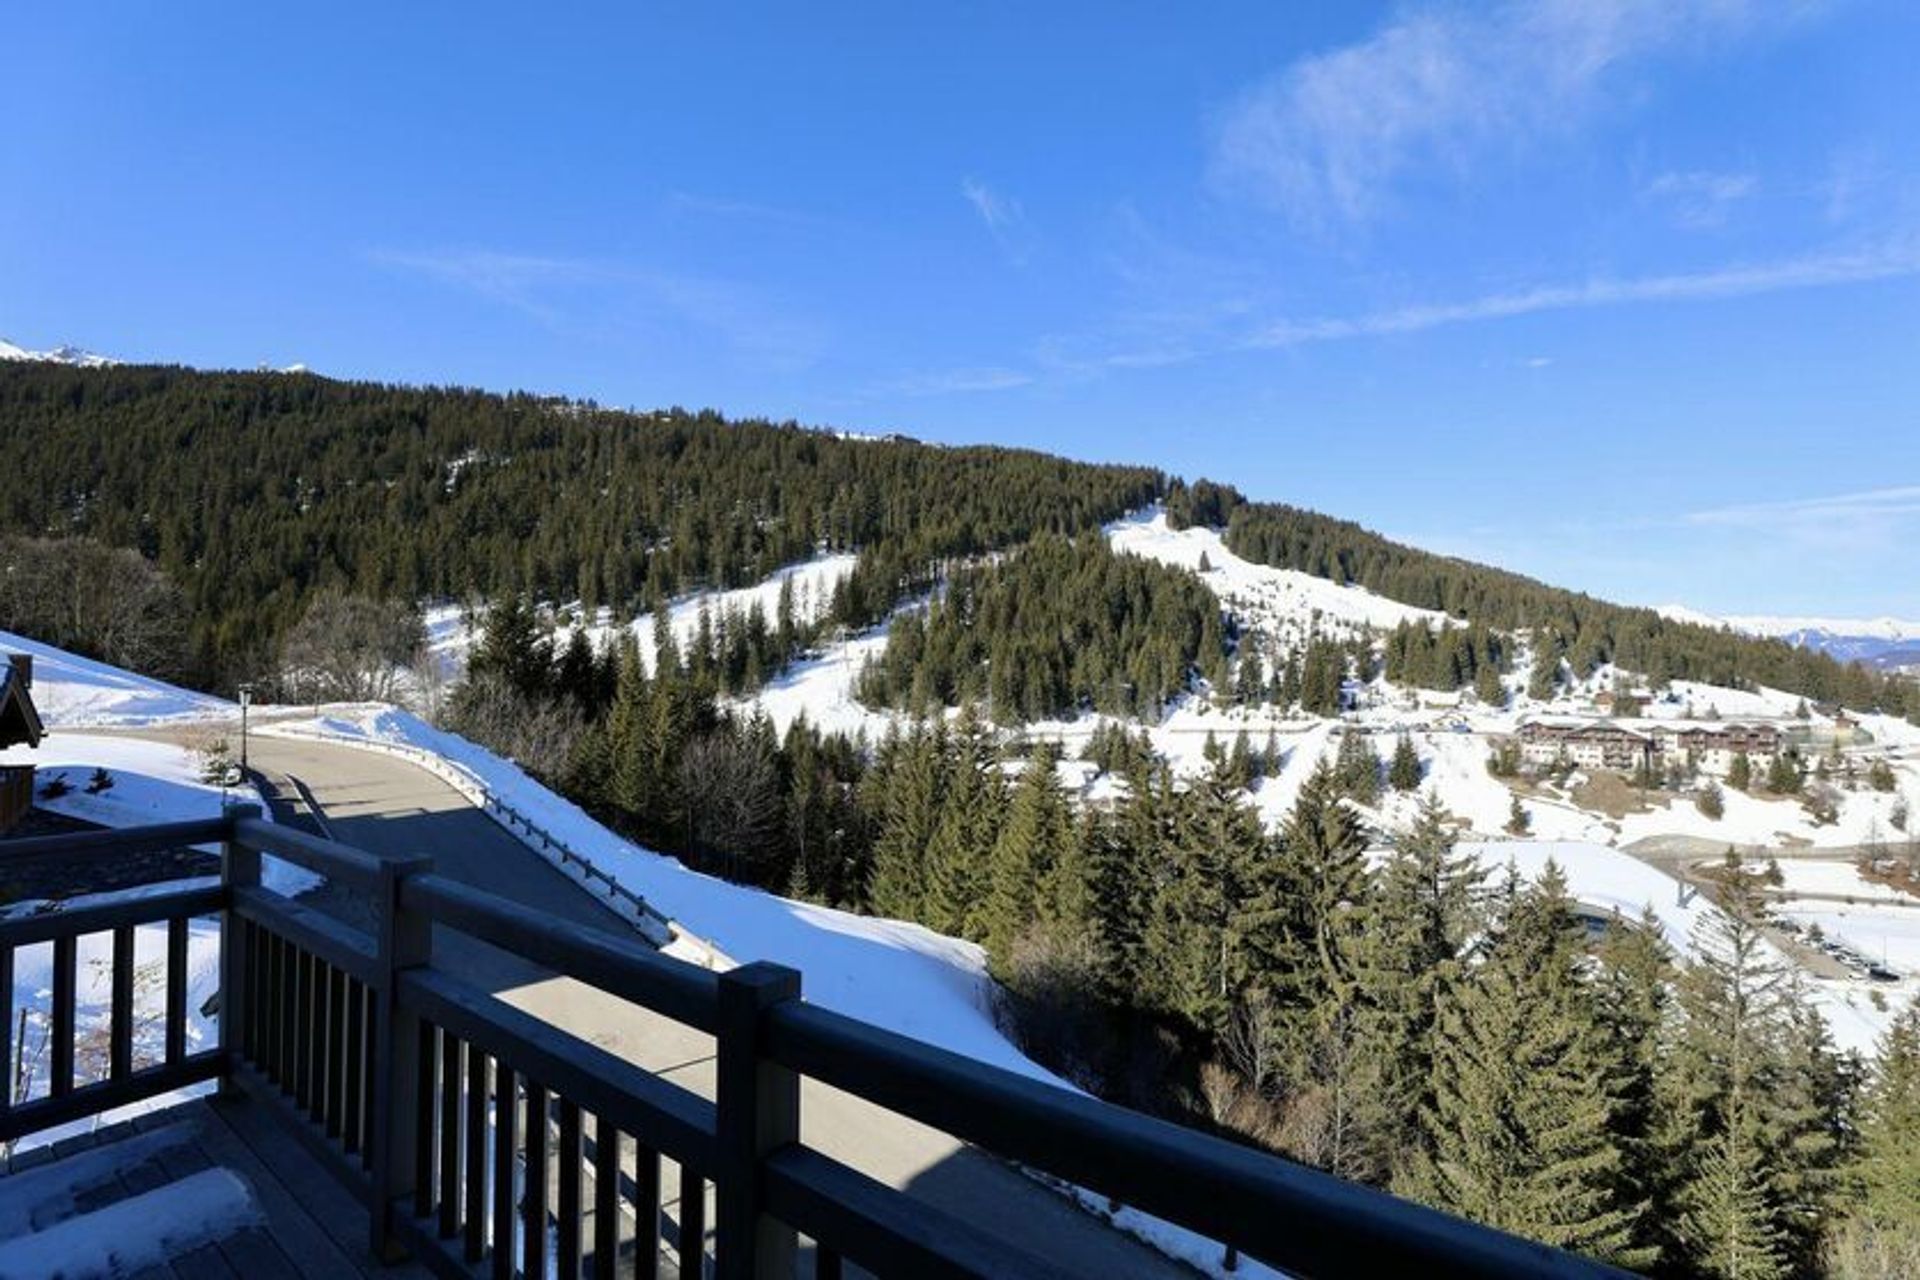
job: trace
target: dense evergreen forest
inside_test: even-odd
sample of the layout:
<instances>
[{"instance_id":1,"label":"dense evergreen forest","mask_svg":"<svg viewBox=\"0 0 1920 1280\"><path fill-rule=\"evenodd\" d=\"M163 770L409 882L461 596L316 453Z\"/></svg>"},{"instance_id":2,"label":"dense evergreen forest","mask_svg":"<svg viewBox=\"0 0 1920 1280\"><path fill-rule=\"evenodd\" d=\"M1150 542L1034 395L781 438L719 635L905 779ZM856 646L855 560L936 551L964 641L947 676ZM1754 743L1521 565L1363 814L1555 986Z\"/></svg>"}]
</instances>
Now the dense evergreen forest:
<instances>
[{"instance_id":1,"label":"dense evergreen forest","mask_svg":"<svg viewBox=\"0 0 1920 1280\"><path fill-rule=\"evenodd\" d=\"M1548 662L1539 669L1549 675L1563 658L1580 677L1609 661L1657 681L1687 679L1736 687L1759 684L1853 707L1920 716L1920 687L1780 641L1739 636L1729 631L1668 620L1651 609L1618 606L1509 572L1397 544L1359 525L1282 504L1252 503L1232 488L1203 481L1189 485L1177 481L1169 486L1166 509L1176 527L1198 524L1224 528L1227 546L1248 560L1360 585L1399 602L1445 612L1498 632L1530 627L1543 641Z\"/></svg>"},{"instance_id":2,"label":"dense evergreen forest","mask_svg":"<svg viewBox=\"0 0 1920 1280\"><path fill-rule=\"evenodd\" d=\"M1873 1065L1835 1050L1810 995L1764 939L1759 869L1731 861L1720 879L1722 908L1680 960L1651 920L1616 920L1594 939L1556 871L1526 886L1456 847L1453 823L1432 799L1377 859L1347 801L1420 786L1419 761L1404 738L1387 763L1363 734L1347 734L1276 831L1265 828L1244 790L1275 752L1209 743L1207 773L1179 781L1139 736L1110 727L1086 751L1123 775L1113 801L1082 805L1061 785L1054 746L1005 735L969 706L867 743L796 724L785 734L718 701L724 645L678 646L665 626L650 670L632 640L602 654L547 635L523 606L497 612L454 710L455 726L521 758L618 829L710 871L801 897L913 921L981 943L1005 989L1005 1021L1028 1053L1100 1095L1205 1128L1505 1229L1664 1277L1892 1279L1920 1266L1920 1010L1900 1017Z\"/></svg>"},{"instance_id":3,"label":"dense evergreen forest","mask_svg":"<svg viewBox=\"0 0 1920 1280\"><path fill-rule=\"evenodd\" d=\"M696 586L739 586L824 549L858 550L861 564L835 595L832 621L863 626L937 580L942 563L1015 547L1040 534L1078 534L1164 495L1173 521L1224 526L1229 546L1247 558L1351 583L1503 633L1527 626L1545 637L1544 678L1565 662L1579 675L1608 660L1652 677L1777 686L1812 698L1920 714L1920 688L1798 648L1694 626L1391 542L1352 523L1277 504L1253 504L1223 484L1171 482L1150 468L1087 465L1020 449L932 447L904 439L852 440L790 424L725 421L712 412L631 413L548 397L343 382L303 375L10 362L0 368L0 534L90 541L139 552L179 594L149 615L178 617L183 633L164 665L176 677L219 687L266 672L289 628L326 592L401 599L526 596L632 611ZM1476 639L1464 655L1456 639L1409 643L1406 669L1424 682L1490 685L1508 657ZM1104 696L1036 665L1023 700L1053 708ZM1098 593L1080 597L1069 625L1085 636L1115 620ZM884 698L902 704L914 698L910 681Z\"/></svg>"},{"instance_id":4,"label":"dense evergreen forest","mask_svg":"<svg viewBox=\"0 0 1920 1280\"><path fill-rule=\"evenodd\" d=\"M1117 715L1157 719L1167 701L1187 688L1196 670L1223 680L1228 650L1220 606L1210 590L1191 573L1112 551L1104 537L1039 538L999 561L957 569L929 610L895 619L883 656L863 673L859 693L870 704L923 712L980 701L1000 723L1013 724L1094 709Z\"/></svg>"},{"instance_id":5,"label":"dense evergreen forest","mask_svg":"<svg viewBox=\"0 0 1920 1280\"><path fill-rule=\"evenodd\" d=\"M577 402L449 388L394 387L294 375L6 362L0 371L0 533L90 538L139 551L179 585L186 605L188 666L209 682L259 674L279 637L322 589L403 598L520 595L632 609L698 585L740 586L823 549L858 549L864 562L834 604L840 620L860 625L880 617L904 592L930 583L937 561L1015 545L1040 532L1083 532L1155 498L1163 481L1152 469L1083 465L1039 453L995 448L938 448L903 440L853 441L789 424L725 421L711 412L624 413Z\"/></svg>"}]
</instances>

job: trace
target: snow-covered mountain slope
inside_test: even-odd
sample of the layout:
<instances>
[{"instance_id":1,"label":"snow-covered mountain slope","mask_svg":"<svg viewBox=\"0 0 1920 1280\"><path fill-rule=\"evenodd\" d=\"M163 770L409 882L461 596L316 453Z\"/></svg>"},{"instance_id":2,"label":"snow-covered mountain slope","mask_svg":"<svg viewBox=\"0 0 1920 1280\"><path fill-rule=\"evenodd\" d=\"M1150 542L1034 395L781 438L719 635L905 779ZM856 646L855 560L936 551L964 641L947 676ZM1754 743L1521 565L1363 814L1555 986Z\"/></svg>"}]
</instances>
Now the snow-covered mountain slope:
<instances>
[{"instance_id":1,"label":"snow-covered mountain slope","mask_svg":"<svg viewBox=\"0 0 1920 1280\"><path fill-rule=\"evenodd\" d=\"M50 362L89 368L103 367L120 363L110 358L69 345L63 345L44 351L36 351L23 348L0 337L0 360Z\"/></svg>"},{"instance_id":2,"label":"snow-covered mountain slope","mask_svg":"<svg viewBox=\"0 0 1920 1280\"><path fill-rule=\"evenodd\" d=\"M831 553L783 567L754 585L731 590L694 592L671 602L668 619L677 644L684 648L697 635L703 610L716 625L729 612L744 615L757 606L770 625L775 622L782 592L791 589L796 621L806 625L824 615L830 606L836 586L853 571L858 557L850 553ZM443 677L456 678L464 672L468 653L477 637L471 608L457 603L437 603L423 611L429 651ZM587 629L597 648L611 643L623 630L631 633L638 642L643 662L651 673L655 654L653 643L654 615L649 611L626 623L616 622L610 609L602 607ZM564 617L578 617L578 604L567 604L553 611Z\"/></svg>"},{"instance_id":3,"label":"snow-covered mountain slope","mask_svg":"<svg viewBox=\"0 0 1920 1280\"><path fill-rule=\"evenodd\" d=\"M1163 509L1155 507L1109 525L1107 531L1113 549L1195 571L1244 625L1263 630L1284 644L1296 643L1312 632L1345 634L1360 630L1385 630L1408 620L1436 625L1446 620L1443 614L1400 603L1358 587L1340 584L1302 572L1252 563L1230 551L1218 530L1200 527L1173 530Z\"/></svg>"},{"instance_id":4,"label":"snow-covered mountain slope","mask_svg":"<svg viewBox=\"0 0 1920 1280\"><path fill-rule=\"evenodd\" d=\"M1671 620L1713 627L1726 627L1742 634L1782 639L1796 646L1825 653L1837 659L1888 668L1920 667L1920 621L1896 618L1844 619L1803 616L1741 615L1712 616L1682 605L1665 605L1656 611Z\"/></svg>"}]
</instances>

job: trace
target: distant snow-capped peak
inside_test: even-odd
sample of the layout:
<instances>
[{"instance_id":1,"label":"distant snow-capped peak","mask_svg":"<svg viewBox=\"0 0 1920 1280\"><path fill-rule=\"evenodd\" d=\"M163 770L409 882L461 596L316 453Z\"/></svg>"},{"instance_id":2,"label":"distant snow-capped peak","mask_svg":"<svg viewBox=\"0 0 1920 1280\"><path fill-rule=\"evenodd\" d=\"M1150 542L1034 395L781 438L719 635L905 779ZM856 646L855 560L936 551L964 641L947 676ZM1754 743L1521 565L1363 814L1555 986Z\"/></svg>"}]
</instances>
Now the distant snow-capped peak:
<instances>
[{"instance_id":1,"label":"distant snow-capped peak","mask_svg":"<svg viewBox=\"0 0 1920 1280\"><path fill-rule=\"evenodd\" d=\"M1747 615L1712 616L1679 604L1658 607L1657 612L1671 620L1715 627L1724 626L1745 634L1782 638L1816 635L1878 639L1893 642L1920 641L1920 622L1889 617L1862 619L1846 619L1803 616Z\"/></svg>"},{"instance_id":2,"label":"distant snow-capped peak","mask_svg":"<svg viewBox=\"0 0 1920 1280\"><path fill-rule=\"evenodd\" d=\"M89 368L109 366L120 362L110 358L69 345L64 344L46 351L28 350L0 337L0 360L49 362Z\"/></svg>"},{"instance_id":3,"label":"distant snow-capped peak","mask_svg":"<svg viewBox=\"0 0 1920 1280\"><path fill-rule=\"evenodd\" d=\"M1673 621L1730 629L1741 634L1780 639L1798 647L1825 653L1843 661L1860 662L1887 669L1920 669L1920 622L1895 618L1843 619L1801 616L1737 615L1716 617L1678 604L1658 607L1657 612Z\"/></svg>"}]
</instances>

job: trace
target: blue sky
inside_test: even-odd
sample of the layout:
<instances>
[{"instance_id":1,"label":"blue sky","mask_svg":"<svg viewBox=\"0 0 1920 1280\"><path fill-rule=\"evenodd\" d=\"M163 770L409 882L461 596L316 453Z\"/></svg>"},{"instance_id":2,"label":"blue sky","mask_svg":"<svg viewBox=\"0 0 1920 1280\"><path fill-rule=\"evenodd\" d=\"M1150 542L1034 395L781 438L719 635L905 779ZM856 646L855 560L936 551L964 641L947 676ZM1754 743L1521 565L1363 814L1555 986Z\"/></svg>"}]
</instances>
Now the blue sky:
<instances>
[{"instance_id":1,"label":"blue sky","mask_svg":"<svg viewBox=\"0 0 1920 1280\"><path fill-rule=\"evenodd\" d=\"M642 406L676 403L942 440L1015 443L1205 476L1619 599L1728 612L1920 613L1920 7L1903 0L1482 0L1466 3L641 6L371 5L53 5L12 18L0 95L0 334L30 347L71 341L112 355L227 367L300 361L331 375L537 389Z\"/></svg>"}]
</instances>

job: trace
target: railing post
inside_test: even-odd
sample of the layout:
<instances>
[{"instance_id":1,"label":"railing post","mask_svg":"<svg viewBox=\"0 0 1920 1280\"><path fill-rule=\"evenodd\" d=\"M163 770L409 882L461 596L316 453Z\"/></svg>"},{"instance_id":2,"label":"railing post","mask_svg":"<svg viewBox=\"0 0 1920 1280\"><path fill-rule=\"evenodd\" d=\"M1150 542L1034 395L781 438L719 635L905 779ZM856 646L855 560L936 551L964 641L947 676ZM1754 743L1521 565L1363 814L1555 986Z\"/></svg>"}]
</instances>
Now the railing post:
<instances>
[{"instance_id":1,"label":"railing post","mask_svg":"<svg viewBox=\"0 0 1920 1280\"><path fill-rule=\"evenodd\" d=\"M761 1161L769 1153L800 1140L800 1084L798 1074L761 1056L763 1015L775 1005L800 998L801 976L798 971L758 961L719 975L717 1042L717 1102L720 1169L716 1178L716 1274L719 1280L789 1280L795 1271L796 1239L794 1230L762 1212Z\"/></svg>"},{"instance_id":2,"label":"railing post","mask_svg":"<svg viewBox=\"0 0 1920 1280\"><path fill-rule=\"evenodd\" d=\"M427 965L431 952L431 921L423 915L401 909L400 888L407 877L431 870L433 860L425 854L382 859L375 899L376 966L370 994L373 1001L371 1054L369 1159L372 1183L371 1248L376 1258L393 1262L405 1255L393 1229L396 1212L410 1213L417 1178L431 1174L418 1167L416 1139L420 1122L420 1019L398 1008L399 975L406 969Z\"/></svg>"},{"instance_id":3,"label":"railing post","mask_svg":"<svg viewBox=\"0 0 1920 1280\"><path fill-rule=\"evenodd\" d=\"M257 887L261 884L261 853L239 841L236 832L238 822L259 819L262 810L258 804L236 804L226 807L227 834L222 844L222 882L225 900L221 921L221 937L218 1036L223 1058L222 1091L231 1095L237 1090L232 1080L233 1069L257 1049L246 1041L246 1012L251 998L247 986L251 976L247 973L246 950L240 943L244 927L235 908L235 894L239 889Z\"/></svg>"}]
</instances>

